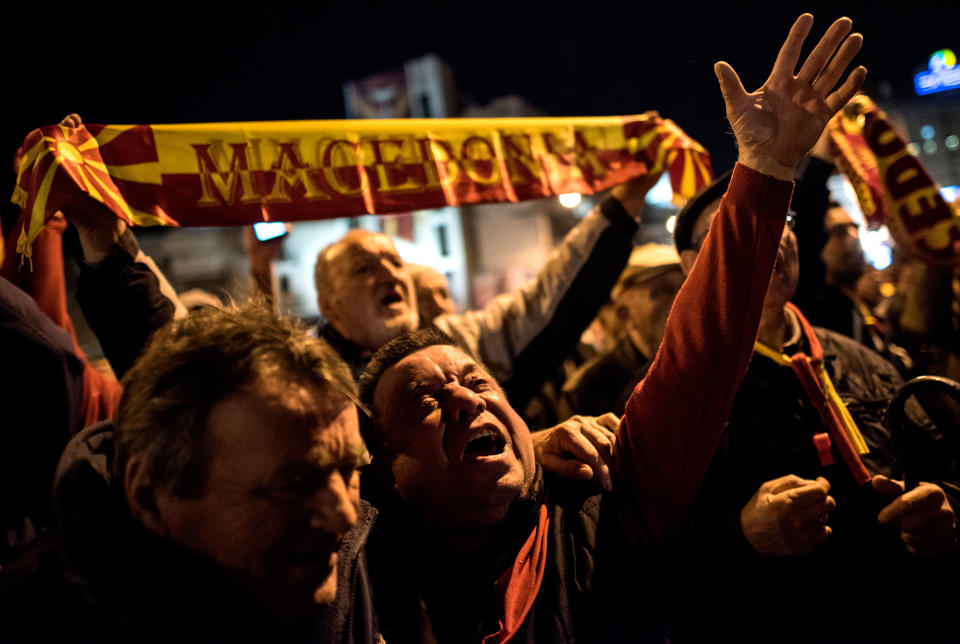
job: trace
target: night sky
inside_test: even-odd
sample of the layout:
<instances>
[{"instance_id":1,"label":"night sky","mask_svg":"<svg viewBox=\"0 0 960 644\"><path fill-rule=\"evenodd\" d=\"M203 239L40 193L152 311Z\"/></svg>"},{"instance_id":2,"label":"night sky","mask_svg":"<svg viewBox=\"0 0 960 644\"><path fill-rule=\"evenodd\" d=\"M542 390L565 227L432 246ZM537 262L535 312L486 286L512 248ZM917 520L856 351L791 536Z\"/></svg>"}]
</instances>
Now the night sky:
<instances>
[{"instance_id":1,"label":"night sky","mask_svg":"<svg viewBox=\"0 0 960 644\"><path fill-rule=\"evenodd\" d=\"M505 94L519 94L548 114L557 116L630 114L653 109L676 122L711 151L716 170L728 168L736 157L711 63L723 58L735 67L749 91L761 85L794 18L807 9L815 14L814 43L835 16L849 15L866 40L857 62L868 66L868 91L884 105L879 83L886 82L895 97L912 93L912 74L924 68L929 54L942 47L960 51L960 5L954 2L911 2L898 12L879 8L880 2L659 3L590 1L578 3L467 2L374 4L342 0L334 4L196 2L191 4L61 4L29 0L3 12L6 102L2 143L10 158L31 128L56 122L71 110L96 123L152 123L342 118L342 82L401 66L406 59L433 52L451 64L459 92L480 105ZM11 171L0 190L11 193L14 179Z\"/></svg>"}]
</instances>

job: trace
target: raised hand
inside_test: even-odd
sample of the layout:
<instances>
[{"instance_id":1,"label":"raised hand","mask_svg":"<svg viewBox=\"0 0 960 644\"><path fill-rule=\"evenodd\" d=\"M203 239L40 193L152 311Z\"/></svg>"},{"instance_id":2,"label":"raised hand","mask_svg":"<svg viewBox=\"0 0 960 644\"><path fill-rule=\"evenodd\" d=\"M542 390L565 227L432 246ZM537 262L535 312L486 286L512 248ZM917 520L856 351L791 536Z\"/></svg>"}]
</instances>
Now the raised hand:
<instances>
[{"instance_id":1,"label":"raised hand","mask_svg":"<svg viewBox=\"0 0 960 644\"><path fill-rule=\"evenodd\" d=\"M647 194L659 180L663 172L648 174L614 186L611 191L611 196L618 200L626 212L640 223L645 207L645 199Z\"/></svg>"},{"instance_id":2,"label":"raised hand","mask_svg":"<svg viewBox=\"0 0 960 644\"><path fill-rule=\"evenodd\" d=\"M803 14L797 19L781 49L770 75L761 88L747 94L735 70L725 61L716 62L715 68L726 106L726 112L740 149L739 162L755 170L781 179L792 180L796 165L815 143L829 120L860 89L867 71L862 65L853 70L837 90L831 92L862 45L862 37L859 33L850 34L852 23L849 18L840 18L833 23L803 64L798 73L794 75L803 43L810 31L813 21L812 14Z\"/></svg>"}]
</instances>

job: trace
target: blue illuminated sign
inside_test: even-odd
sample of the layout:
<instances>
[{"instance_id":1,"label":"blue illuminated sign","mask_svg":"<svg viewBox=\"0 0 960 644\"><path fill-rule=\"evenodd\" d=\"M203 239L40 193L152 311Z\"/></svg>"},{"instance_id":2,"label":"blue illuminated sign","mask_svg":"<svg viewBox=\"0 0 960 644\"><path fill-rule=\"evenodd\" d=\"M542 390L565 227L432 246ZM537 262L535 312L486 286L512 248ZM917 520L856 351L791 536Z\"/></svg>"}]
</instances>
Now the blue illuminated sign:
<instances>
[{"instance_id":1,"label":"blue illuminated sign","mask_svg":"<svg viewBox=\"0 0 960 644\"><path fill-rule=\"evenodd\" d=\"M929 71L922 72L914 76L915 90L918 95L924 95L960 88L960 65L957 65L957 60L954 52L948 49L936 51L929 59Z\"/></svg>"}]
</instances>

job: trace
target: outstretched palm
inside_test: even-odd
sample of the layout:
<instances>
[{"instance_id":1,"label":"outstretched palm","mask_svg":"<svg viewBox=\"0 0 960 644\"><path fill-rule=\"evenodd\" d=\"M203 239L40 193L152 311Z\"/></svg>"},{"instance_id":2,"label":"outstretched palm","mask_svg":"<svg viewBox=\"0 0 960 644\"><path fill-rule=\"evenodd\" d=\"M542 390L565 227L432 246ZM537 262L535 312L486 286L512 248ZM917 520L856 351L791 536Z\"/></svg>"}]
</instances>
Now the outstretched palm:
<instances>
[{"instance_id":1,"label":"outstretched palm","mask_svg":"<svg viewBox=\"0 0 960 644\"><path fill-rule=\"evenodd\" d=\"M811 53L798 73L794 75L802 45L812 26L813 16L805 13L797 19L781 49L770 76L761 88L748 94L733 68L725 62L718 62L715 67L725 101L727 116L738 142L741 160L763 171L781 170L780 174L790 172L815 143L829 119L855 94L862 84L866 73L865 67L857 67L839 89L830 93L863 43L860 34L849 34L852 22L846 17L835 21Z\"/></svg>"}]
</instances>

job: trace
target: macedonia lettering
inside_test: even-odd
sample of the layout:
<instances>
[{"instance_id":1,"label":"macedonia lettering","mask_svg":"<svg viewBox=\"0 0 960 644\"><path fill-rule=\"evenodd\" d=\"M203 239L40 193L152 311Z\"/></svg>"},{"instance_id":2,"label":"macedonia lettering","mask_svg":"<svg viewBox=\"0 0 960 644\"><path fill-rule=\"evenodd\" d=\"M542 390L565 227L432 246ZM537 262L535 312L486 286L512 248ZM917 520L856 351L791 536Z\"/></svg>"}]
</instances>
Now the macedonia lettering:
<instances>
[{"instance_id":1,"label":"macedonia lettering","mask_svg":"<svg viewBox=\"0 0 960 644\"><path fill-rule=\"evenodd\" d=\"M707 152L670 121L649 112L638 116L583 118L322 121L131 126L86 125L72 129L54 125L33 131L19 151L20 169L14 200L23 208L23 244L29 244L47 220L69 196L81 192L101 202L130 224L196 226L239 225L268 220L290 221L397 212L451 205L529 200L568 192L592 193L630 179L667 170L678 202L710 182L711 170Z\"/></svg>"},{"instance_id":2,"label":"macedonia lettering","mask_svg":"<svg viewBox=\"0 0 960 644\"><path fill-rule=\"evenodd\" d=\"M910 254L931 264L951 265L960 263L960 210L943 199L938 186L915 156L910 153L904 140L894 129L885 113L864 96L859 96L829 124L831 137L839 154L838 165L851 180L868 221L876 225L885 222L897 243Z\"/></svg>"}]
</instances>

